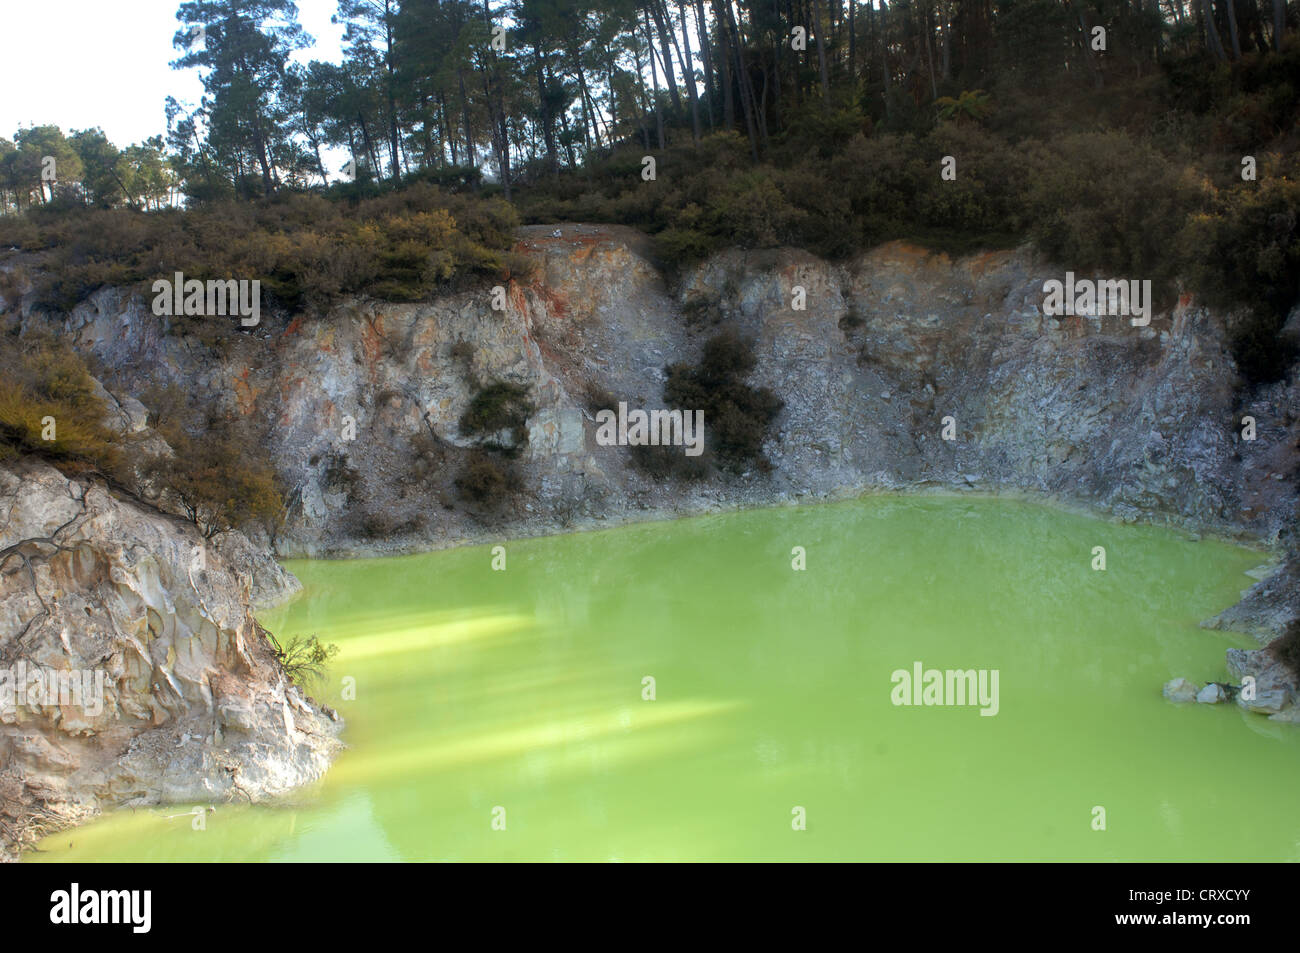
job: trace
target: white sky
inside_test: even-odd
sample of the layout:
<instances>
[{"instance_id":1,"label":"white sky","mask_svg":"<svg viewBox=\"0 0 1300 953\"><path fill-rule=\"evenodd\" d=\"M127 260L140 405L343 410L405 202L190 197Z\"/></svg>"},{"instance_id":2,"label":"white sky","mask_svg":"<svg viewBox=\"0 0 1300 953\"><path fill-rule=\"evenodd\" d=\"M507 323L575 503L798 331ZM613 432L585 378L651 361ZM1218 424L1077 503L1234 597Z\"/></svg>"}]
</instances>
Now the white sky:
<instances>
[{"instance_id":1,"label":"white sky","mask_svg":"<svg viewBox=\"0 0 1300 953\"><path fill-rule=\"evenodd\" d=\"M11 138L18 127L56 123L65 131L99 126L119 148L167 130L163 103L169 94L193 107L203 94L196 70L172 70L168 64L180 54L170 43L180 25L175 16L180 0L60 0L56 3L4 0L1 22L6 40L0 59L0 136ZM340 61L342 28L329 24L337 0L296 0L301 24L317 45L294 55L296 59Z\"/></svg>"}]
</instances>

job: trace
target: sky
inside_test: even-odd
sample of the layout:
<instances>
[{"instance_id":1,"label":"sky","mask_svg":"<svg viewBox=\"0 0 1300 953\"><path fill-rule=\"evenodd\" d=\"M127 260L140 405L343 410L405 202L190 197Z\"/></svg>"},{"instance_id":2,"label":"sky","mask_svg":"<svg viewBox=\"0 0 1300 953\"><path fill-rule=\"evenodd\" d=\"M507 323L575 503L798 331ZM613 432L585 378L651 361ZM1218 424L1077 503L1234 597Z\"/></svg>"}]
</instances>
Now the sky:
<instances>
[{"instance_id":1,"label":"sky","mask_svg":"<svg viewBox=\"0 0 1300 953\"><path fill-rule=\"evenodd\" d=\"M175 15L180 0L61 0L56 4L4 0L3 31L8 40L0 57L0 136L11 138L19 127L56 123L65 132L98 126L119 148L166 132L164 104L168 94L194 107L203 93L196 69L172 70L168 63L180 54L171 44L179 25ZM294 55L294 60L341 60L342 27L330 24L337 0L297 0L300 23L317 44Z\"/></svg>"}]
</instances>

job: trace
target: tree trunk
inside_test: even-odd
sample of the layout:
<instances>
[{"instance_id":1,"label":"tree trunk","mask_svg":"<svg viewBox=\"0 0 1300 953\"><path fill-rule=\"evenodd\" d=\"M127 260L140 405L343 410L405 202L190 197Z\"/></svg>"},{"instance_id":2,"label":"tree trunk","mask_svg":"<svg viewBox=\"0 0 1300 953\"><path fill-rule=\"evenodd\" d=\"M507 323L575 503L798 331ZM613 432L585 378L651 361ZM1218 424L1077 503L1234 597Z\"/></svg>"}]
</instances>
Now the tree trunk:
<instances>
[{"instance_id":1,"label":"tree trunk","mask_svg":"<svg viewBox=\"0 0 1300 953\"><path fill-rule=\"evenodd\" d=\"M681 26L684 56L682 61L684 66L684 75L691 107L693 141L698 143L701 137L701 127L697 89L694 74L692 59L692 53L684 3L679 3L678 9Z\"/></svg>"},{"instance_id":2,"label":"tree trunk","mask_svg":"<svg viewBox=\"0 0 1300 953\"><path fill-rule=\"evenodd\" d=\"M392 156L391 177L395 183L400 179L399 157L400 153L400 143L398 131L393 54L393 45L391 0L384 0L384 18L386 47L385 52L386 80L390 127L390 144Z\"/></svg>"},{"instance_id":3,"label":"tree trunk","mask_svg":"<svg viewBox=\"0 0 1300 953\"><path fill-rule=\"evenodd\" d=\"M318 172L322 176L323 184L328 185L328 176L322 160L319 143L318 139L312 138L310 141L314 151ZM114 177L117 177L114 171ZM119 179L119 186L121 184Z\"/></svg>"},{"instance_id":4,"label":"tree trunk","mask_svg":"<svg viewBox=\"0 0 1300 953\"><path fill-rule=\"evenodd\" d=\"M363 141L370 166L377 178L380 173L381 169L375 149L363 114L358 112L357 117L362 133Z\"/></svg>"},{"instance_id":5,"label":"tree trunk","mask_svg":"<svg viewBox=\"0 0 1300 953\"><path fill-rule=\"evenodd\" d=\"M932 90L932 100L937 98L937 84L932 46L933 31L930 16L931 11L928 5L923 15L918 16L922 33L922 39L925 50Z\"/></svg>"},{"instance_id":6,"label":"tree trunk","mask_svg":"<svg viewBox=\"0 0 1300 953\"><path fill-rule=\"evenodd\" d=\"M558 163L554 127L554 118L551 113L547 91L543 57L540 43L534 45L534 63L548 168L554 174L558 173Z\"/></svg>"},{"instance_id":7,"label":"tree trunk","mask_svg":"<svg viewBox=\"0 0 1300 953\"><path fill-rule=\"evenodd\" d=\"M462 117L466 135L467 155L469 167L477 167L477 158L472 125L470 117L469 102L464 80L463 69L458 69L457 73L462 103Z\"/></svg>"},{"instance_id":8,"label":"tree trunk","mask_svg":"<svg viewBox=\"0 0 1300 953\"><path fill-rule=\"evenodd\" d=\"M504 194L507 201L511 199L512 189L509 148L508 126L501 86L500 68L495 52L489 43L487 54L490 71L489 83L489 69L485 69L484 74L485 93L492 118L493 142L498 157L498 169ZM483 0L484 23L491 29L491 12L488 0Z\"/></svg>"},{"instance_id":9,"label":"tree trunk","mask_svg":"<svg viewBox=\"0 0 1300 953\"><path fill-rule=\"evenodd\" d=\"M511 196L511 190L507 149L504 137L504 124L499 123L487 67L483 66L480 70L485 97L489 107L492 150L496 158L498 172L505 197L508 201Z\"/></svg>"},{"instance_id":10,"label":"tree trunk","mask_svg":"<svg viewBox=\"0 0 1300 953\"><path fill-rule=\"evenodd\" d=\"M439 115L442 139L446 150L450 152L452 166L459 166L457 147L455 138L451 133L451 127L448 115L448 109L444 93L439 89L438 96L440 108Z\"/></svg>"},{"instance_id":11,"label":"tree trunk","mask_svg":"<svg viewBox=\"0 0 1300 953\"><path fill-rule=\"evenodd\" d=\"M430 118L432 114L428 93L422 95L422 124L424 143L424 153L421 167L428 167L433 150Z\"/></svg>"},{"instance_id":12,"label":"tree trunk","mask_svg":"<svg viewBox=\"0 0 1300 953\"><path fill-rule=\"evenodd\" d=\"M1101 89L1104 83L1101 71L1096 59L1091 43L1091 33L1084 13L1081 8L1077 14L1081 29L1084 54L1094 75L1094 82L1097 89Z\"/></svg>"},{"instance_id":13,"label":"tree trunk","mask_svg":"<svg viewBox=\"0 0 1300 953\"><path fill-rule=\"evenodd\" d=\"M711 43L706 30L706 21L703 0L694 0L696 19L696 27L700 48L705 77L705 94L710 130L715 130L714 97L714 73L712 62Z\"/></svg>"},{"instance_id":14,"label":"tree trunk","mask_svg":"<svg viewBox=\"0 0 1300 953\"><path fill-rule=\"evenodd\" d=\"M642 22L647 42L653 89L653 105L656 122L657 136L660 151L665 148L665 136L663 119L658 98L659 90L655 50L650 28L648 15L643 9L642 14Z\"/></svg>"},{"instance_id":15,"label":"tree trunk","mask_svg":"<svg viewBox=\"0 0 1300 953\"><path fill-rule=\"evenodd\" d=\"M819 63L821 85L824 105L829 106L830 102L828 75L823 37L824 23L822 12L823 6L821 0L814 0L814 18L816 22L816 44Z\"/></svg>"},{"instance_id":16,"label":"tree trunk","mask_svg":"<svg viewBox=\"0 0 1300 953\"><path fill-rule=\"evenodd\" d=\"M751 147L751 155L754 161L758 162L758 140L755 116L755 98L741 52L741 44L738 30L731 6L731 0L721 0L730 44L735 54L735 63L737 83L740 88L742 107L745 116L747 132Z\"/></svg>"},{"instance_id":17,"label":"tree trunk","mask_svg":"<svg viewBox=\"0 0 1300 953\"><path fill-rule=\"evenodd\" d=\"M1238 27L1236 18L1234 0L1226 0L1226 8L1233 59L1238 60L1241 58L1241 49L1239 40Z\"/></svg>"},{"instance_id":18,"label":"tree trunk","mask_svg":"<svg viewBox=\"0 0 1300 953\"><path fill-rule=\"evenodd\" d=\"M881 25L876 31L881 37L881 54L883 81L884 110L886 121L890 118L891 109L890 102L890 90L891 82L890 68L888 60L888 34L887 25ZM881 0L881 9L875 12L873 18L877 24L883 24L885 12L883 0Z\"/></svg>"},{"instance_id":19,"label":"tree trunk","mask_svg":"<svg viewBox=\"0 0 1300 953\"><path fill-rule=\"evenodd\" d=\"M849 43L849 73L852 84L856 88L856 45L855 14L856 0L849 0L848 17Z\"/></svg>"},{"instance_id":20,"label":"tree trunk","mask_svg":"<svg viewBox=\"0 0 1300 953\"><path fill-rule=\"evenodd\" d=\"M940 20L942 41L941 52L941 76L946 82L951 79L950 38L950 24L947 16L943 15Z\"/></svg>"},{"instance_id":21,"label":"tree trunk","mask_svg":"<svg viewBox=\"0 0 1300 953\"><path fill-rule=\"evenodd\" d=\"M663 26L661 35L666 35L673 50L678 64L681 68L684 80L691 71L691 66L687 58L683 54L682 48L678 43L671 16L671 12L666 0L654 0L660 4ZM693 87L693 76L690 83Z\"/></svg>"},{"instance_id":22,"label":"tree trunk","mask_svg":"<svg viewBox=\"0 0 1300 953\"><path fill-rule=\"evenodd\" d=\"M1280 51L1285 30L1286 16L1286 0L1273 0L1272 6L1273 16L1273 40L1275 50Z\"/></svg>"},{"instance_id":23,"label":"tree trunk","mask_svg":"<svg viewBox=\"0 0 1300 953\"><path fill-rule=\"evenodd\" d=\"M647 6L654 19L657 32L659 37L666 82L668 87L675 115L681 115L681 101L674 72L670 41L673 36L671 30L666 30L659 6L659 0L647 0ZM651 41L651 49L653 54L654 46ZM650 26L647 22L647 34Z\"/></svg>"},{"instance_id":24,"label":"tree trunk","mask_svg":"<svg viewBox=\"0 0 1300 953\"><path fill-rule=\"evenodd\" d=\"M731 42L725 16L722 11L723 0L712 0L716 23L718 24L721 67L721 78L723 89L724 125L729 130L735 128L734 96L731 72L734 59L731 50Z\"/></svg>"},{"instance_id":25,"label":"tree trunk","mask_svg":"<svg viewBox=\"0 0 1300 953\"><path fill-rule=\"evenodd\" d=\"M592 152L592 137L589 131L592 121L588 108L588 104L584 72L582 68L580 50L576 48L576 44L571 44L569 48L570 57L573 63L579 84L580 102L583 125L584 148L588 154Z\"/></svg>"},{"instance_id":26,"label":"tree trunk","mask_svg":"<svg viewBox=\"0 0 1300 953\"><path fill-rule=\"evenodd\" d=\"M1212 0L1201 0L1208 47L1215 58L1221 61L1227 58L1226 54L1219 35L1215 21Z\"/></svg>"}]
</instances>

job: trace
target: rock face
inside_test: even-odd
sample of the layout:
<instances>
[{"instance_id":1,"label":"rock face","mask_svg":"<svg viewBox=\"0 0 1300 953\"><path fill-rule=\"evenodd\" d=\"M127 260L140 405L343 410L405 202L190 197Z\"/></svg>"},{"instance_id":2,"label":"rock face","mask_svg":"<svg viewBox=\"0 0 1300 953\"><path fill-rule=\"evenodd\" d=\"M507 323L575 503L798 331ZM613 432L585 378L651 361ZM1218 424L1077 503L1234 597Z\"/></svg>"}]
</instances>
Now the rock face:
<instances>
[{"instance_id":1,"label":"rock face","mask_svg":"<svg viewBox=\"0 0 1300 953\"><path fill-rule=\"evenodd\" d=\"M0 468L0 651L0 855L10 858L23 843L110 806L264 799L320 777L337 747L338 726L286 681L252 615L253 595L267 603L299 589L298 582L236 532L205 544L192 526L113 494L99 482L68 478L46 464L28 461Z\"/></svg>"},{"instance_id":2,"label":"rock face","mask_svg":"<svg viewBox=\"0 0 1300 953\"><path fill-rule=\"evenodd\" d=\"M269 317L249 334L230 326L218 347L169 326L138 298L107 288L66 316L23 315L24 326L51 324L101 361L113 391L139 395L156 382L181 385L266 425L277 468L292 491L293 511L277 546L283 555L342 555L425 549L471 539L532 534L647 510L688 514L728 505L835 496L872 488L939 488L1023 491L1087 505L1125 519L1169 523L1273 543L1286 542L1297 500L1295 473L1300 401L1290 381L1272 386L1243 406L1234 390L1235 371L1225 345L1225 320L1185 297L1140 328L1123 317L1046 317L1041 311L1043 281L1064 273L1021 250L954 259L898 242L836 265L793 250L721 253L668 287L636 232L611 226L525 227L518 247L539 263L535 277L508 285L505 310L492 310L488 288L413 305L348 300L323 316ZM768 452L776 470L694 485L664 487L630 468L627 448L596 446L590 395L597 390L635 407L661 408L665 365L696 360L713 318L737 324L758 343L755 382L772 388L786 403ZM478 388L493 381L526 385L534 404L522 466L526 489L519 504L489 522L457 503L451 479L469 449L457 423ZM1255 417L1257 439L1243 440L1241 417ZM806 308L792 308L796 289L803 289Z\"/></svg>"}]
</instances>

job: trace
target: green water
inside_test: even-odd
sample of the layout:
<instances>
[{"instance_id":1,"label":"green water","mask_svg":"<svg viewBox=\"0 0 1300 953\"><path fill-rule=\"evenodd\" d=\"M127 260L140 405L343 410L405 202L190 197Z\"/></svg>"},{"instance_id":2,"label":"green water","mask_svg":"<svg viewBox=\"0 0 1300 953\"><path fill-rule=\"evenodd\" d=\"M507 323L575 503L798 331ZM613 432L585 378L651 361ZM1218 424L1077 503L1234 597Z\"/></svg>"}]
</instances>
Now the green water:
<instances>
[{"instance_id":1,"label":"green water","mask_svg":"<svg viewBox=\"0 0 1300 953\"><path fill-rule=\"evenodd\" d=\"M280 636L312 632L342 647L322 696L346 717L349 746L320 785L272 808L219 805L197 832L182 808L123 811L44 841L40 860L195 860L1200 859L1291 860L1300 855L1300 731L1226 706L1174 706L1161 699L1160 685L1174 675L1224 678L1223 649L1249 642L1198 629L1197 622L1236 601L1261 557L1244 549L1007 501L885 497L823 506L748 512L506 544L506 571L492 571L489 546L397 559L292 563L305 595L262 620ZM999 712L990 718L974 707L894 706L890 673L919 661L927 668L999 670ZM1093 546L1106 547L1107 571L1091 569ZM806 548L806 571L790 568L795 545ZM1092 830L1094 805L1106 810L1106 831ZM342 698L342 678L355 678L355 700ZM644 677L654 677L655 700L643 700ZM795 808L803 808L807 829L794 830Z\"/></svg>"}]
</instances>

